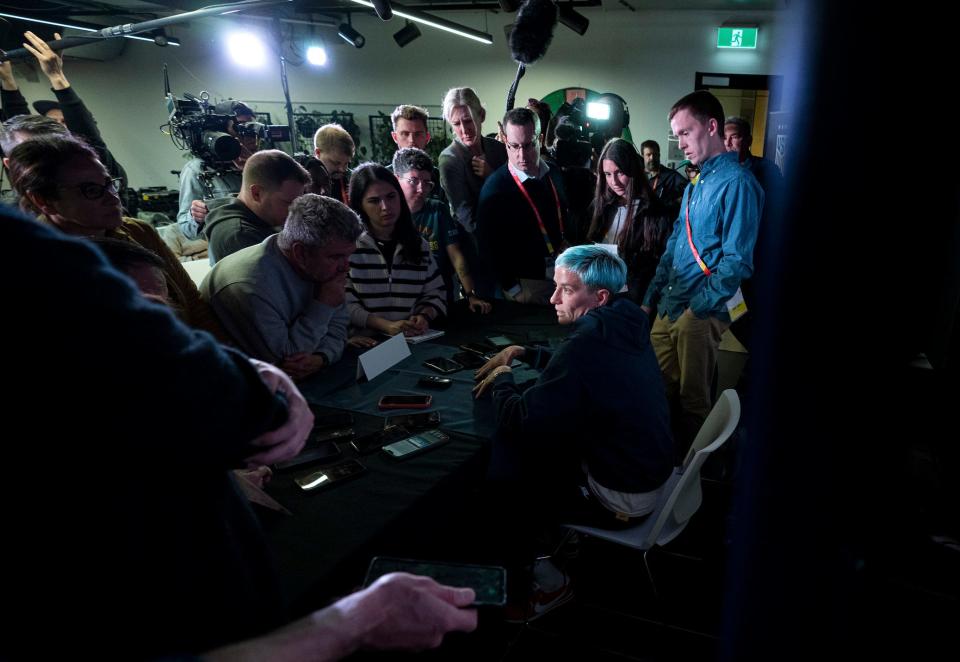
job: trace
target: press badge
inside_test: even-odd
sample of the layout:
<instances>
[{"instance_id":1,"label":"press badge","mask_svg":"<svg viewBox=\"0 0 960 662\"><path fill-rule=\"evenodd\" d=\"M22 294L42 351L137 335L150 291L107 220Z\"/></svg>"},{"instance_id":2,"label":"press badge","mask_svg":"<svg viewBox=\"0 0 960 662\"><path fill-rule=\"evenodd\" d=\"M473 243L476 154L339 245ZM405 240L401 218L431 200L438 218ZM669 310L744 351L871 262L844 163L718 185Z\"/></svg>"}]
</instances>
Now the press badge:
<instances>
[{"instance_id":1,"label":"press badge","mask_svg":"<svg viewBox=\"0 0 960 662\"><path fill-rule=\"evenodd\" d=\"M726 303L726 306L732 322L743 316L748 309L740 287Z\"/></svg>"},{"instance_id":2,"label":"press badge","mask_svg":"<svg viewBox=\"0 0 960 662\"><path fill-rule=\"evenodd\" d=\"M554 280L555 270L555 258L551 256L547 256L545 259L545 279L550 281Z\"/></svg>"}]
</instances>

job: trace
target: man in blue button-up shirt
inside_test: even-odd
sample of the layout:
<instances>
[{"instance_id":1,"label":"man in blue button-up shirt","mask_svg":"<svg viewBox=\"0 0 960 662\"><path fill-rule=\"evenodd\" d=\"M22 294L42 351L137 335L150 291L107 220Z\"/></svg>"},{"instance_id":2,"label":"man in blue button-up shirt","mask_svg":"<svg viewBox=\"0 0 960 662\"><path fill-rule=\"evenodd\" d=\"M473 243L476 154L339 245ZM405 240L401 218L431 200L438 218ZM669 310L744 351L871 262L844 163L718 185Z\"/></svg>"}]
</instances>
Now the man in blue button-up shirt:
<instances>
[{"instance_id":1,"label":"man in blue button-up shirt","mask_svg":"<svg viewBox=\"0 0 960 662\"><path fill-rule=\"evenodd\" d=\"M754 176L739 165L736 153L726 153L724 141L724 115L720 102L710 92L698 91L683 97L670 111L671 128L679 139L679 147L690 161L700 166L701 174L696 184L687 187L683 196L680 214L654 277L644 297L644 309L649 312L656 305L657 316L651 331L651 338L670 397L679 399L679 419L674 423L681 458L711 409L711 384L721 335L731 322L727 304L738 292L741 281L751 275L753 267L752 257L763 201L763 193Z\"/></svg>"}]
</instances>

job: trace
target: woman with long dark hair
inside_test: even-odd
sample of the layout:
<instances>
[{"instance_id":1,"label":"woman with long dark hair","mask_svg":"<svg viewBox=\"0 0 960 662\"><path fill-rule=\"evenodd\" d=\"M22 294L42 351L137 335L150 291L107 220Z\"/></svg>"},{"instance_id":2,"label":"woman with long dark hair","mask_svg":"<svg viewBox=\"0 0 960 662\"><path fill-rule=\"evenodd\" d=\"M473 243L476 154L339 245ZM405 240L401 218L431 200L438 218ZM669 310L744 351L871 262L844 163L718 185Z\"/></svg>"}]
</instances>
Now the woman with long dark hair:
<instances>
[{"instance_id":1,"label":"woman with long dark hair","mask_svg":"<svg viewBox=\"0 0 960 662\"><path fill-rule=\"evenodd\" d=\"M428 330L431 323L446 312L444 284L441 275L427 243L416 229L402 190L394 174L377 163L364 163L354 170L349 186L351 207L361 217L365 230L357 240L357 249L351 258L347 289L347 305L353 327L365 336L378 331L387 334L421 335Z\"/></svg>"},{"instance_id":2,"label":"woman with long dark hair","mask_svg":"<svg viewBox=\"0 0 960 662\"><path fill-rule=\"evenodd\" d=\"M655 198L645 175L643 160L630 142L619 138L608 141L598 160L598 175L587 239L597 243L616 244L620 256L628 266L627 286L629 299L640 303L654 274L672 228L672 221Z\"/></svg>"}]
</instances>

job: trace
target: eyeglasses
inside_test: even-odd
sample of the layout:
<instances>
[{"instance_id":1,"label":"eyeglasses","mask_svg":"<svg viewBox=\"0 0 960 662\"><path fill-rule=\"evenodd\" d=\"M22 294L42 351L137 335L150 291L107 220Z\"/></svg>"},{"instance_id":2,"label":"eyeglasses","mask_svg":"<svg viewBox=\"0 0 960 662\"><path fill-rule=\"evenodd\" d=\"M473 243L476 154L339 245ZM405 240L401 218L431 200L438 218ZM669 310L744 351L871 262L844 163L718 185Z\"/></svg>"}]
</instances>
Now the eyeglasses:
<instances>
[{"instance_id":1,"label":"eyeglasses","mask_svg":"<svg viewBox=\"0 0 960 662\"><path fill-rule=\"evenodd\" d=\"M429 192L435 187L435 183L431 181L425 181L415 177L405 177L404 180L411 186L415 188L422 188L425 192Z\"/></svg>"},{"instance_id":2,"label":"eyeglasses","mask_svg":"<svg viewBox=\"0 0 960 662\"><path fill-rule=\"evenodd\" d=\"M121 187L122 182L121 178L107 178L104 184L99 184L91 182L85 182L70 186L66 186L62 188L78 188L81 194L85 199L92 200L96 200L102 198L105 192L108 190L113 193L117 193Z\"/></svg>"},{"instance_id":3,"label":"eyeglasses","mask_svg":"<svg viewBox=\"0 0 960 662\"><path fill-rule=\"evenodd\" d=\"M510 150L515 152L523 150L524 151L529 150L538 145L538 142L535 140L530 142L519 144L521 143L511 143L509 142L505 143L506 147Z\"/></svg>"}]
</instances>

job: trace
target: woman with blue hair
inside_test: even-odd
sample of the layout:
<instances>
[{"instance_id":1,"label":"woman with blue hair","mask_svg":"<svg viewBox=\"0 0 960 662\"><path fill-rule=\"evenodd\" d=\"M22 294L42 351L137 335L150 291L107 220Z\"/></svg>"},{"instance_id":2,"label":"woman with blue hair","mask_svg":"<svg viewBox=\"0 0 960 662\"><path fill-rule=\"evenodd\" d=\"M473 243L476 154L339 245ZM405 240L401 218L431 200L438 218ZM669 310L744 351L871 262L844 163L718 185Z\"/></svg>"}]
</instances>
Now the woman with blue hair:
<instances>
[{"instance_id":1,"label":"woman with blue hair","mask_svg":"<svg viewBox=\"0 0 960 662\"><path fill-rule=\"evenodd\" d=\"M491 389L497 425L492 452L490 477L504 485L505 504L526 504L522 513L502 513L521 540L527 540L530 555L542 552L529 539L532 529L570 520L611 528L629 527L651 514L673 466L674 450L664 383L650 341L650 321L642 309L628 298L616 295L625 281L628 269L623 260L599 246L584 245L570 248L557 257L555 275L556 288L550 300L560 324L573 325L569 337L555 350L509 346L477 371L477 397ZM545 562L532 566L533 589L521 617L527 620L542 614L571 596L567 574ZM515 382L509 365L516 357L543 371L535 383L524 392ZM533 523L525 513L536 513Z\"/></svg>"}]
</instances>

